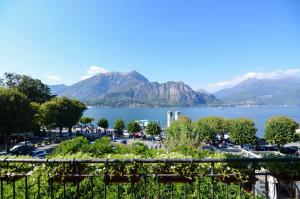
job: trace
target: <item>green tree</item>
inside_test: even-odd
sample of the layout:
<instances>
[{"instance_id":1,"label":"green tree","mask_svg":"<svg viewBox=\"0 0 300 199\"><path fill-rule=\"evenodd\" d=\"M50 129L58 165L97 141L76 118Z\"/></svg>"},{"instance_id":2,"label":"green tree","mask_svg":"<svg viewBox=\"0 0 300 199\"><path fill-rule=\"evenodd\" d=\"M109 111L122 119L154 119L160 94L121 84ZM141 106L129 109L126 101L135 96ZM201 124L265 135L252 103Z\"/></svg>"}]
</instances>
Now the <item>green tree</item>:
<instances>
[{"instance_id":1,"label":"green tree","mask_svg":"<svg viewBox=\"0 0 300 199\"><path fill-rule=\"evenodd\" d=\"M193 123L190 118L184 117L180 117L186 119L179 119L171 124L171 125L166 131L166 137L165 141L168 146L172 149L173 149L180 146L195 146L193 140L194 142L195 137L193 135Z\"/></svg>"},{"instance_id":2,"label":"green tree","mask_svg":"<svg viewBox=\"0 0 300 199\"><path fill-rule=\"evenodd\" d=\"M221 134L223 136L226 131L225 124L225 119L221 117L209 116L210 117L205 117L198 120L198 126L202 128L203 132L201 133L204 135L206 142L213 141L215 138L217 134Z\"/></svg>"},{"instance_id":3,"label":"green tree","mask_svg":"<svg viewBox=\"0 0 300 199\"><path fill-rule=\"evenodd\" d=\"M141 126L137 123L139 122L133 121L129 122L127 125L127 129L130 133L134 133L139 132L142 130Z\"/></svg>"},{"instance_id":4,"label":"green tree","mask_svg":"<svg viewBox=\"0 0 300 199\"><path fill-rule=\"evenodd\" d=\"M105 132L107 128L108 128L109 124L107 119L106 118L103 118L99 119L99 121L97 123L98 126L104 129Z\"/></svg>"},{"instance_id":5,"label":"green tree","mask_svg":"<svg viewBox=\"0 0 300 199\"><path fill-rule=\"evenodd\" d=\"M58 98L56 97L45 103L41 105L42 122L45 126L52 127L52 126L57 127L58 127L60 132L60 136L62 136L62 128L65 127L69 128L69 132L71 132L72 127L78 123L83 113L86 109L86 106L82 103L80 101L76 100L69 99L65 97L60 97Z\"/></svg>"},{"instance_id":6,"label":"green tree","mask_svg":"<svg viewBox=\"0 0 300 199\"><path fill-rule=\"evenodd\" d=\"M293 142L294 140L297 127L299 126L297 122L287 117L281 116L277 116L271 118L266 121L265 126L265 134L264 136L267 141L272 144L277 144L279 147L290 142Z\"/></svg>"},{"instance_id":7,"label":"green tree","mask_svg":"<svg viewBox=\"0 0 300 199\"><path fill-rule=\"evenodd\" d=\"M122 135L124 128L125 130L125 125L124 121L120 118L118 118L117 120L116 118L115 124L115 128L116 132L118 135Z\"/></svg>"},{"instance_id":8,"label":"green tree","mask_svg":"<svg viewBox=\"0 0 300 199\"><path fill-rule=\"evenodd\" d=\"M148 135L152 135L152 136L156 135L160 135L161 131L161 128L158 122L154 121L150 121L147 126L146 128L146 132Z\"/></svg>"},{"instance_id":9,"label":"green tree","mask_svg":"<svg viewBox=\"0 0 300 199\"><path fill-rule=\"evenodd\" d=\"M79 121L79 122L85 126L86 128L87 124L90 124L91 126L91 124L94 120L94 118L90 117L81 117Z\"/></svg>"},{"instance_id":10,"label":"green tree","mask_svg":"<svg viewBox=\"0 0 300 199\"><path fill-rule=\"evenodd\" d=\"M5 73L3 82L6 87L11 88L15 88L26 95L29 101L32 102L43 103L49 100L53 97L54 97L51 93L50 89L47 85L43 84L40 80L31 78L30 76L16 74L14 73Z\"/></svg>"},{"instance_id":11,"label":"green tree","mask_svg":"<svg viewBox=\"0 0 300 199\"><path fill-rule=\"evenodd\" d=\"M243 146L243 144L254 144L256 139L256 135L257 129L253 120L245 118L237 118L239 119L235 119L231 120L231 123L229 131L230 141L236 144L239 144Z\"/></svg>"},{"instance_id":12,"label":"green tree","mask_svg":"<svg viewBox=\"0 0 300 199\"><path fill-rule=\"evenodd\" d=\"M10 146L10 137L12 133L25 132L28 128L28 124L32 122L33 115L33 111L29 101L26 96L15 89L0 88L0 124L0 134L6 138L6 151L9 152Z\"/></svg>"}]
</instances>

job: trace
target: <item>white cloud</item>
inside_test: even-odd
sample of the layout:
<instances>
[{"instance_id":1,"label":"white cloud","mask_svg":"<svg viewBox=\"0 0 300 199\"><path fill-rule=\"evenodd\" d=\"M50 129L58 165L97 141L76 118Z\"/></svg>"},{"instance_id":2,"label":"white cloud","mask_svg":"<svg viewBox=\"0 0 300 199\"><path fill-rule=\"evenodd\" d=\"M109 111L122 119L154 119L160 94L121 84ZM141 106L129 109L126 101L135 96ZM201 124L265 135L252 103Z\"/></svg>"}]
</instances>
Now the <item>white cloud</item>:
<instances>
[{"instance_id":1,"label":"white cloud","mask_svg":"<svg viewBox=\"0 0 300 199\"><path fill-rule=\"evenodd\" d=\"M259 79L276 79L291 76L295 75L300 73L300 69L296 68L292 69L280 70L278 70L270 72L249 72L245 74L240 76L236 76L230 80L218 82L217 83L209 84L206 88L207 91L214 92L223 89L232 87L238 84L243 81L254 78Z\"/></svg>"},{"instance_id":2,"label":"white cloud","mask_svg":"<svg viewBox=\"0 0 300 199\"><path fill-rule=\"evenodd\" d=\"M61 77L54 75L47 75L47 77L46 78L51 81L60 81L63 79Z\"/></svg>"},{"instance_id":3,"label":"white cloud","mask_svg":"<svg viewBox=\"0 0 300 199\"><path fill-rule=\"evenodd\" d=\"M81 78L82 80L87 79L97 74L106 73L108 72L108 70L102 67L98 66L90 66L86 73L88 73Z\"/></svg>"}]
</instances>

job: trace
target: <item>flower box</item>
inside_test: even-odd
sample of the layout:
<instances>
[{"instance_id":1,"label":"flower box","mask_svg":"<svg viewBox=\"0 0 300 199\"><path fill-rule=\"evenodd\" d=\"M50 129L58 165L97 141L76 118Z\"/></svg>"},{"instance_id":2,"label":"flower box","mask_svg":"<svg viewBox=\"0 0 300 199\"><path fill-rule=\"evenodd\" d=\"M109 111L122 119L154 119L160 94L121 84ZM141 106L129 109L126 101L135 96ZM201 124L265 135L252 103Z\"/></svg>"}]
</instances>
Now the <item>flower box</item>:
<instances>
[{"instance_id":1,"label":"flower box","mask_svg":"<svg viewBox=\"0 0 300 199\"><path fill-rule=\"evenodd\" d=\"M191 183L195 182L195 181L194 177L189 177L178 174L158 174L157 177L158 177L158 181L162 183Z\"/></svg>"}]
</instances>

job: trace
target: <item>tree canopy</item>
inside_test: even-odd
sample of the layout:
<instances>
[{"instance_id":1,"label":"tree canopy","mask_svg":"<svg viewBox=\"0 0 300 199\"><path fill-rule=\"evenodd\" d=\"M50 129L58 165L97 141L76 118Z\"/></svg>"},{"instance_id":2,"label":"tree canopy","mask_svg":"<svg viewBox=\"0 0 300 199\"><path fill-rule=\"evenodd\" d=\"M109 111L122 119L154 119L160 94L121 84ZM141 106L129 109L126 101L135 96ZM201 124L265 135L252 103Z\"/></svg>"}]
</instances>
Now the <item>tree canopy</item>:
<instances>
[{"instance_id":1,"label":"tree canopy","mask_svg":"<svg viewBox=\"0 0 300 199\"><path fill-rule=\"evenodd\" d=\"M158 122L154 121L150 121L147 126L146 129L146 133L149 135L160 135L161 131L161 128Z\"/></svg>"},{"instance_id":2,"label":"tree canopy","mask_svg":"<svg viewBox=\"0 0 300 199\"><path fill-rule=\"evenodd\" d=\"M45 103L41 106L42 123L46 126L50 126L57 127L60 129L60 134L61 132L63 127L67 127L67 128L71 129L71 127L77 124L84 111L87 107L82 103L80 101L76 100L69 99L65 97L56 97Z\"/></svg>"},{"instance_id":3,"label":"tree canopy","mask_svg":"<svg viewBox=\"0 0 300 199\"><path fill-rule=\"evenodd\" d=\"M265 126L265 134L264 136L267 141L272 144L283 145L294 141L295 136L295 132L298 126L297 122L287 117L281 116L277 116L271 118L266 121Z\"/></svg>"},{"instance_id":4,"label":"tree canopy","mask_svg":"<svg viewBox=\"0 0 300 199\"><path fill-rule=\"evenodd\" d=\"M106 118L103 118L99 119L99 121L97 123L98 126L102 128L107 129L109 125L108 120Z\"/></svg>"},{"instance_id":5,"label":"tree canopy","mask_svg":"<svg viewBox=\"0 0 300 199\"><path fill-rule=\"evenodd\" d=\"M254 144L256 137L257 128L255 126L255 122L254 124L253 120L246 118L237 118L239 119L234 119L230 120L230 127L229 129L230 141L236 144L242 144L240 145L247 144Z\"/></svg>"},{"instance_id":6,"label":"tree canopy","mask_svg":"<svg viewBox=\"0 0 300 199\"><path fill-rule=\"evenodd\" d=\"M18 89L21 92L27 96L28 100L32 102L43 103L49 100L53 97L54 97L51 93L50 89L47 85L43 84L40 80L31 78L30 76L16 74L14 73L5 73L4 76L4 80L3 78L2 83L5 87Z\"/></svg>"},{"instance_id":7,"label":"tree canopy","mask_svg":"<svg viewBox=\"0 0 300 199\"><path fill-rule=\"evenodd\" d=\"M193 124L190 118L184 117L185 119L178 120L172 123L170 127L166 130L166 144L171 148L175 148L179 146L189 146L193 145L194 138L193 133Z\"/></svg>"},{"instance_id":8,"label":"tree canopy","mask_svg":"<svg viewBox=\"0 0 300 199\"><path fill-rule=\"evenodd\" d=\"M125 129L125 125L124 121L120 118L118 118L117 120L116 118L115 125L115 129L117 134L121 135L122 134L124 129Z\"/></svg>"},{"instance_id":9,"label":"tree canopy","mask_svg":"<svg viewBox=\"0 0 300 199\"><path fill-rule=\"evenodd\" d=\"M86 127L87 124L91 124L94 120L94 118L90 117L81 117L79 120L80 123L85 125Z\"/></svg>"},{"instance_id":10,"label":"tree canopy","mask_svg":"<svg viewBox=\"0 0 300 199\"><path fill-rule=\"evenodd\" d=\"M133 121L129 122L127 125L127 129L130 133L134 133L139 132L142 130L141 126L137 123L139 122Z\"/></svg>"},{"instance_id":11,"label":"tree canopy","mask_svg":"<svg viewBox=\"0 0 300 199\"><path fill-rule=\"evenodd\" d=\"M7 151L9 151L10 143L10 135L13 133L23 132L26 131L31 123L34 113L29 101L25 95L15 89L4 88L0 88L0 124L0 131L1 135L6 137Z\"/></svg>"},{"instance_id":12,"label":"tree canopy","mask_svg":"<svg viewBox=\"0 0 300 199\"><path fill-rule=\"evenodd\" d=\"M211 116L207 117L205 117L200 119L195 123L194 130L195 132L199 138L199 139L202 138L203 142L211 142L215 139L217 134L222 134L222 135L226 132L225 125L225 119L221 117Z\"/></svg>"}]
</instances>

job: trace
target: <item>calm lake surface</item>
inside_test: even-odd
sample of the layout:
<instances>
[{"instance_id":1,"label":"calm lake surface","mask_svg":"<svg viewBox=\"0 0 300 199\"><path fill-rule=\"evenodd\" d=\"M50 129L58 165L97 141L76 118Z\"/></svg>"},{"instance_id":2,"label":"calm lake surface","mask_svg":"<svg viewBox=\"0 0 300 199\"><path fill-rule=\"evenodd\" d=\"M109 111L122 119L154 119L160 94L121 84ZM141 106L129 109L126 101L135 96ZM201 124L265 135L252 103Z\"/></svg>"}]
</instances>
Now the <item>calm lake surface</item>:
<instances>
[{"instance_id":1,"label":"calm lake surface","mask_svg":"<svg viewBox=\"0 0 300 199\"><path fill-rule=\"evenodd\" d=\"M144 120L142 119L155 120L160 121L163 127L166 127L167 123L167 111L181 111L182 114L196 120L202 117L209 116L219 116L227 118L232 118L245 117L253 119L258 129L257 136L263 137L264 131L264 124L267 119L272 116L278 115L282 115L287 116L292 118L298 122L300 122L300 107L227 107L223 108L213 107L189 108L173 108L169 107L167 108L91 108L86 111L84 115L95 118L96 122L100 117L105 117L109 122L110 127L114 127L114 122L117 118L121 118L127 122L134 120Z\"/></svg>"}]
</instances>

